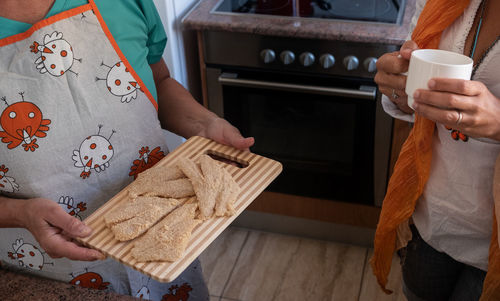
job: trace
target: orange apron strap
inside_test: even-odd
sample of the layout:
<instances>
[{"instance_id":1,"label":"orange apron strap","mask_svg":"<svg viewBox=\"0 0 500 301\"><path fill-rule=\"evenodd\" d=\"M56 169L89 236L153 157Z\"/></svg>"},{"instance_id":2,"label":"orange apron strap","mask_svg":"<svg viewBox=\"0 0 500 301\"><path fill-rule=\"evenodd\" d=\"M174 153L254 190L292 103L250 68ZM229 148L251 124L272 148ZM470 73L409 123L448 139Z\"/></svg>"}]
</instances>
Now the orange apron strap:
<instances>
[{"instance_id":1,"label":"orange apron strap","mask_svg":"<svg viewBox=\"0 0 500 301\"><path fill-rule=\"evenodd\" d=\"M151 93L148 89L144 83L132 67L119 47L116 41L113 37L107 26L94 1L95 0L88 0L96 16L100 23L103 30L114 49L122 61L139 84L141 89L145 94L151 102L158 112L158 104Z\"/></svg>"}]
</instances>

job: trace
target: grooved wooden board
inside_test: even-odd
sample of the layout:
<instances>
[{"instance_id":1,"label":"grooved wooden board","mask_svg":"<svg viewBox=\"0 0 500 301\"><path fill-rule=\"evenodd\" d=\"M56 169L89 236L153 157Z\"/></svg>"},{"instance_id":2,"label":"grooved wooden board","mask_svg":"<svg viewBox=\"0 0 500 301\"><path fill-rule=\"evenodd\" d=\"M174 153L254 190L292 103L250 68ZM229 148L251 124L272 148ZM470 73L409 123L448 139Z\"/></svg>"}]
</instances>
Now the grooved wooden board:
<instances>
[{"instance_id":1,"label":"grooved wooden board","mask_svg":"<svg viewBox=\"0 0 500 301\"><path fill-rule=\"evenodd\" d=\"M248 152L241 151L215 142L205 138L196 136L191 138L156 164L167 166L173 166L179 158L187 157L197 162L200 155L207 153L215 153L219 155L249 165L243 169L232 165L224 164L225 168L230 172L242 190L234 205L236 214L230 217L214 217L205 221L193 230L190 241L182 257L174 262L150 262L144 263L138 262L129 254L134 241L122 242L114 239L112 232L105 225L103 215L129 199L126 187L83 221L94 230L92 236L82 239L77 239L84 245L96 249L113 258L161 282L170 282L176 279L210 244L282 171L282 166L279 162Z\"/></svg>"}]
</instances>

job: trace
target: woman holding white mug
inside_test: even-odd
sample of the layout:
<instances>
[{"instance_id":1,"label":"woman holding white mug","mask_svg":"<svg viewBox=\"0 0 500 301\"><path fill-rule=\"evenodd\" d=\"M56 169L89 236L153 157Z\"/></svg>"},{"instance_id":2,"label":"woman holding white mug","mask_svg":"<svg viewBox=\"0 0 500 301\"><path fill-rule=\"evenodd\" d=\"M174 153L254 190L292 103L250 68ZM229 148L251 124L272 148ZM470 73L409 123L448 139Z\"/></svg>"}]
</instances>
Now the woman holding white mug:
<instances>
[{"instance_id":1,"label":"woman holding white mug","mask_svg":"<svg viewBox=\"0 0 500 301\"><path fill-rule=\"evenodd\" d=\"M500 255L495 207L500 211L500 204L494 204L493 189L500 181L494 179L495 163L500 151L500 20L495 12L500 11L500 0L417 0L417 9L413 21L414 28L411 40L404 43L399 52L385 54L378 60L375 80L384 96L382 101L385 110L394 117L416 122L400 154L385 198L375 239L374 257L371 262L379 283L385 291L393 251L402 250L403 289L408 300L500 300ZM461 53L472 58L474 62L471 80L436 78L429 80L427 89L419 89L413 94L415 111L408 106L405 90L411 52L419 48L436 48Z\"/></svg>"}]
</instances>

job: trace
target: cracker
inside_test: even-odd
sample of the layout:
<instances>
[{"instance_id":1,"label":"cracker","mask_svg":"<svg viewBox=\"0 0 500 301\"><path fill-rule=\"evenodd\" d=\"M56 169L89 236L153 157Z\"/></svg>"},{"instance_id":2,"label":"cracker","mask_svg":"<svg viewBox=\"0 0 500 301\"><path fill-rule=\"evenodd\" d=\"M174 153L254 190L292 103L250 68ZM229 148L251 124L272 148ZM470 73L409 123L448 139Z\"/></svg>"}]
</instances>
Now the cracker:
<instances>
[{"instance_id":1,"label":"cracker","mask_svg":"<svg viewBox=\"0 0 500 301\"><path fill-rule=\"evenodd\" d=\"M171 166L165 167L158 164L140 173L137 178L128 186L129 193L131 197L135 197L139 195L144 194L144 186L148 189L153 189L164 184L166 182L183 178L185 178L185 176L180 169L176 166Z\"/></svg>"},{"instance_id":2,"label":"cracker","mask_svg":"<svg viewBox=\"0 0 500 301\"><path fill-rule=\"evenodd\" d=\"M143 183L143 185L131 187L129 190L130 197L134 198L141 195L154 196L158 196L168 198L183 198L188 197L196 195L195 194L193 187L190 181L186 178L179 178L181 179L171 180L163 182L155 180L148 182Z\"/></svg>"},{"instance_id":3,"label":"cracker","mask_svg":"<svg viewBox=\"0 0 500 301\"><path fill-rule=\"evenodd\" d=\"M213 216L216 200L219 189L220 181L218 181L219 176L215 171L209 172L207 176L203 174L209 170L211 165L204 160L199 159L205 163L199 168L191 159L186 158L179 160L178 167L186 174L191 182L199 202L200 218L207 219Z\"/></svg>"},{"instance_id":4,"label":"cracker","mask_svg":"<svg viewBox=\"0 0 500 301\"><path fill-rule=\"evenodd\" d=\"M222 177L222 182L223 184L222 189L218 197L216 204L215 214L217 217L224 216L231 216L235 214L234 205L235 202L240 193L241 189L229 172L224 168L222 168L223 172Z\"/></svg>"},{"instance_id":5,"label":"cracker","mask_svg":"<svg viewBox=\"0 0 500 301\"><path fill-rule=\"evenodd\" d=\"M117 240L124 241L134 239L142 234L159 220L183 203L183 200L143 196L145 197L139 197L133 201L126 204L122 207L114 208L116 209L104 216L105 222L112 232Z\"/></svg>"},{"instance_id":6,"label":"cracker","mask_svg":"<svg viewBox=\"0 0 500 301\"><path fill-rule=\"evenodd\" d=\"M118 206L113 210L107 213L104 217L105 224L108 226L130 219L137 215L137 212L143 210L143 206L144 207L148 206L145 204L138 204L132 201L126 203L122 206Z\"/></svg>"},{"instance_id":7,"label":"cracker","mask_svg":"<svg viewBox=\"0 0 500 301\"><path fill-rule=\"evenodd\" d=\"M178 160L178 166L188 177L192 184L197 197L199 201L200 215L200 219L208 219L214 215L219 216L229 216L234 214L234 210L233 205L240 192L240 188L231 175L221 164L207 155L202 155L200 158L200 165L201 169L191 160L187 158Z\"/></svg>"},{"instance_id":8,"label":"cracker","mask_svg":"<svg viewBox=\"0 0 500 301\"><path fill-rule=\"evenodd\" d=\"M201 164L201 169L191 160L187 158L179 160L178 166L190 180L199 202L200 214L200 218L207 219L213 216L215 205L220 184L220 176L215 169L211 171L209 170L215 166L205 159L203 154L200 158ZM213 161L209 156L208 159Z\"/></svg>"},{"instance_id":9,"label":"cracker","mask_svg":"<svg viewBox=\"0 0 500 301\"><path fill-rule=\"evenodd\" d=\"M140 180L144 180L148 181L152 178L157 178L163 181L175 180L176 179L183 178L186 176L182 172L177 166L173 165L168 166L164 166L158 164L140 173L135 181Z\"/></svg>"},{"instance_id":10,"label":"cracker","mask_svg":"<svg viewBox=\"0 0 500 301\"><path fill-rule=\"evenodd\" d=\"M139 262L154 261L175 261L181 257L190 239L192 230L202 221L195 218L196 210L198 206L196 203L190 203L178 208L168 215L160 222L152 228L142 237L136 240L130 254Z\"/></svg>"}]
</instances>

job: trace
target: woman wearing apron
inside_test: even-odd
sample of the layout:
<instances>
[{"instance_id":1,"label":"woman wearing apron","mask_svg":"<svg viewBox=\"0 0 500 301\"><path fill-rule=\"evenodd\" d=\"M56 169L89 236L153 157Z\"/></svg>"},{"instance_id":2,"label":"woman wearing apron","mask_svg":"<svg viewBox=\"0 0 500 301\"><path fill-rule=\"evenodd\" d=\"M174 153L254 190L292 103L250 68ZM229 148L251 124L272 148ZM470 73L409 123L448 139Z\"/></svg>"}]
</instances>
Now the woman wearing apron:
<instances>
[{"instance_id":1,"label":"woman wearing apron","mask_svg":"<svg viewBox=\"0 0 500 301\"><path fill-rule=\"evenodd\" d=\"M200 106L183 87L169 77L168 69L161 58L166 39L154 5L150 0L113 1L85 0L8 0L0 2L0 244L0 260L6 267L86 287L117 292L153 300L183 295L190 300L208 300L208 292L197 260L173 283L163 284L109 259L105 260L99 252L76 245L71 238L89 236L91 231L81 221L134 179L138 173L152 166L168 153L163 127L185 137L200 135L243 149L253 145L253 138L243 138L237 129Z\"/></svg>"}]
</instances>

